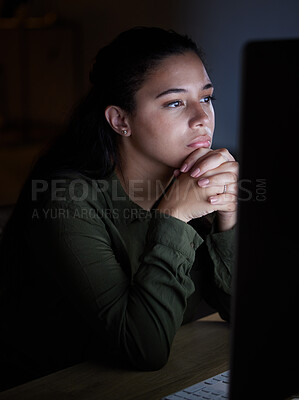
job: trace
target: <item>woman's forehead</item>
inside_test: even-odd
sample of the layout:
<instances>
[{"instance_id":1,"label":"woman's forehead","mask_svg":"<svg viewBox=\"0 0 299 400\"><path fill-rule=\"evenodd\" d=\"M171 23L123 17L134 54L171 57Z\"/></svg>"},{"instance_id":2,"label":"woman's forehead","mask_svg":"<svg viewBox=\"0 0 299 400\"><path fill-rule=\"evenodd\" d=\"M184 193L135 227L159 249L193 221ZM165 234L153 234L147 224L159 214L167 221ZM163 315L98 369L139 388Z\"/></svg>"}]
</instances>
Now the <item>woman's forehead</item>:
<instances>
[{"instance_id":1,"label":"woman's forehead","mask_svg":"<svg viewBox=\"0 0 299 400\"><path fill-rule=\"evenodd\" d=\"M210 84L210 80L205 68L201 60L195 52L188 52L181 54L177 54L169 56L161 61L148 75L140 89L141 92L153 93L166 91L171 88L187 88L191 86L205 87Z\"/></svg>"}]
</instances>

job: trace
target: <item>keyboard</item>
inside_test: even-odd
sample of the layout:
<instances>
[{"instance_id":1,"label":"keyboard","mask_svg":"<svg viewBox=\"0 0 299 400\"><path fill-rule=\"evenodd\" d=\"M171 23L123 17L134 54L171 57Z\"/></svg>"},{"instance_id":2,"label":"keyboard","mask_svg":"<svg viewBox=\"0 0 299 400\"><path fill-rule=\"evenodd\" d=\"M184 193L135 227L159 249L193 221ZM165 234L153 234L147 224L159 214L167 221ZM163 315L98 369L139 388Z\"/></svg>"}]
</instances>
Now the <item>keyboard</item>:
<instances>
[{"instance_id":1,"label":"keyboard","mask_svg":"<svg viewBox=\"0 0 299 400\"><path fill-rule=\"evenodd\" d=\"M197 400L216 399L218 400L229 399L229 371L226 371L213 377L193 385L182 390L167 396L161 400L180 400L184 399L191 400Z\"/></svg>"}]
</instances>

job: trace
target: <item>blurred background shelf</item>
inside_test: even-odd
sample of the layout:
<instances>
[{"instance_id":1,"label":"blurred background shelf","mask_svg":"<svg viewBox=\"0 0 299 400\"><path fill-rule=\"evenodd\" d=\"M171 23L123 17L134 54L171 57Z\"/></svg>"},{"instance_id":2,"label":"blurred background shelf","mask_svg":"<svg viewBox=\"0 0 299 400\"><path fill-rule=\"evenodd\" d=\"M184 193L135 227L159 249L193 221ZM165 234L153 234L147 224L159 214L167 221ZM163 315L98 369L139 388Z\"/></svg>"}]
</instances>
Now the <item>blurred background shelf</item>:
<instances>
[{"instance_id":1,"label":"blurred background shelf","mask_svg":"<svg viewBox=\"0 0 299 400\"><path fill-rule=\"evenodd\" d=\"M76 23L59 18L55 12L34 11L34 2L23 0L0 1L0 150L0 206L16 202L21 188L33 164L40 152L63 128L67 122L72 107L82 95L82 57L80 57L80 37Z\"/></svg>"}]
</instances>

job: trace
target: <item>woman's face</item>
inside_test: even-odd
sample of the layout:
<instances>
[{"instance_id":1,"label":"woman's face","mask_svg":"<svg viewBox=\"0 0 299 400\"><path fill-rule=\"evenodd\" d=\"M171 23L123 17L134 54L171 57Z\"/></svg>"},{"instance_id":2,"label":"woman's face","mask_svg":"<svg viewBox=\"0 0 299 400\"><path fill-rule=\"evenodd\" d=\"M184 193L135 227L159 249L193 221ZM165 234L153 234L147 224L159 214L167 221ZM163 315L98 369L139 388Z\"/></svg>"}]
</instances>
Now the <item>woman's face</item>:
<instances>
[{"instance_id":1,"label":"woman's face","mask_svg":"<svg viewBox=\"0 0 299 400\"><path fill-rule=\"evenodd\" d=\"M211 146L214 128L214 111L211 98L213 93L213 88L206 71L199 57L193 52L187 52L180 55L173 55L163 60L149 76L135 95L136 107L134 114L129 117L130 137L126 138L126 155L131 156L137 155L147 163L167 166L173 168L178 168L187 156L197 148Z\"/></svg>"}]
</instances>

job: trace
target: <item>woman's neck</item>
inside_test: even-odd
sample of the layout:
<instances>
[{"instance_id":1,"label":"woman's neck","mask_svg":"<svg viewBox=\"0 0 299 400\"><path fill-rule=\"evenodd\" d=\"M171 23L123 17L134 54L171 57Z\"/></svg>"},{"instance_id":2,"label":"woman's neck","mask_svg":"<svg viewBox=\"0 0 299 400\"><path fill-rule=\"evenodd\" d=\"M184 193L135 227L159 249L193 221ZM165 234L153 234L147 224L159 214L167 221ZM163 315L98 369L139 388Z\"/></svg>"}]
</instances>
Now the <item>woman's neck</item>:
<instances>
[{"instance_id":1,"label":"woman's neck","mask_svg":"<svg viewBox=\"0 0 299 400\"><path fill-rule=\"evenodd\" d=\"M121 184L131 200L146 210L150 210L170 183L173 177L173 169L168 167L154 166L144 165L136 165L136 163L126 162L121 165L116 167L116 173Z\"/></svg>"}]
</instances>

